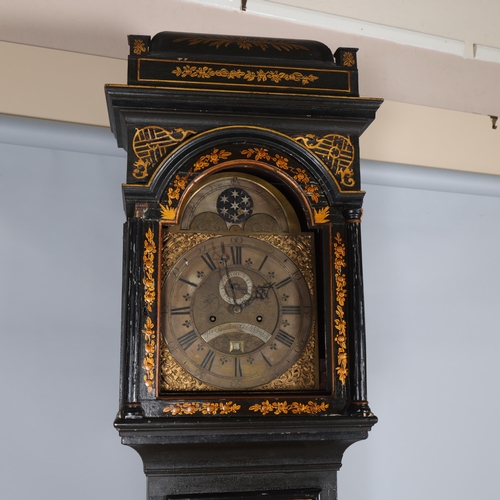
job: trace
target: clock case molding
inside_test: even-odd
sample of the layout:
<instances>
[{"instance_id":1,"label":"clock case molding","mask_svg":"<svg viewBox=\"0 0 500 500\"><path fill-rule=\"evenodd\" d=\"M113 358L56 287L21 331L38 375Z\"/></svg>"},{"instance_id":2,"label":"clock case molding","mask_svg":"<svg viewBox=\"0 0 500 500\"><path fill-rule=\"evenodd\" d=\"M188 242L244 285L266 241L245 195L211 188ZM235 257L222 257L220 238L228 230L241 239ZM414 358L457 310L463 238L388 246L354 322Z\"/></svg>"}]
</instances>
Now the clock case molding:
<instances>
[{"instance_id":1,"label":"clock case molding","mask_svg":"<svg viewBox=\"0 0 500 500\"><path fill-rule=\"evenodd\" d=\"M126 182L123 186L124 206L127 218L124 229L120 406L115 425L124 443L140 453L148 480L148 499L155 500L170 498L235 498L269 493L271 497L337 499L336 476L346 447L365 438L377 420L369 408L367 396L364 309L360 226L364 193L360 188L359 137L370 124L383 100L359 97L356 48L338 48L334 55L320 42L163 32L154 37L130 35L128 85L107 85L105 89L112 131L119 145L128 152ZM160 340L158 300L161 290L161 235L164 228L177 225L184 206L199 184L228 173L255 176L276 187L292 204L303 230L314 234L321 384L316 390L275 392L233 391L162 393L159 388Z\"/></svg>"}]
</instances>

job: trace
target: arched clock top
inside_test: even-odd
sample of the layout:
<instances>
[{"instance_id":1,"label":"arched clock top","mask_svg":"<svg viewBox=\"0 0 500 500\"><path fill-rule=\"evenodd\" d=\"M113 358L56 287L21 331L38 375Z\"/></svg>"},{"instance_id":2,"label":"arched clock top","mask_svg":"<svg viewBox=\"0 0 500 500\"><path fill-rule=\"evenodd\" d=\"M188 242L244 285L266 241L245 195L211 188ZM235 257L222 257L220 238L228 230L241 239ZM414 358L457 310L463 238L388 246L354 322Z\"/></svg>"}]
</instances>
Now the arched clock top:
<instances>
[{"instance_id":1,"label":"arched clock top","mask_svg":"<svg viewBox=\"0 0 500 500\"><path fill-rule=\"evenodd\" d=\"M146 184L128 184L124 186L125 199L128 204L149 202L157 204L160 218L171 223L178 223L179 208L184 198L197 184L211 175L229 169L245 172L257 172L287 190L302 209L309 226L331 222L330 212L344 203L347 194L352 202L353 197L362 200L363 194L359 189L359 178L356 174L354 146L350 138L339 134L330 134L319 136L312 134L297 134L294 138L272 130L255 127L222 127L197 134L189 134L184 131L177 131L184 140L161 160L151 174ZM158 149L151 148L147 151L154 151Z\"/></svg>"}]
</instances>

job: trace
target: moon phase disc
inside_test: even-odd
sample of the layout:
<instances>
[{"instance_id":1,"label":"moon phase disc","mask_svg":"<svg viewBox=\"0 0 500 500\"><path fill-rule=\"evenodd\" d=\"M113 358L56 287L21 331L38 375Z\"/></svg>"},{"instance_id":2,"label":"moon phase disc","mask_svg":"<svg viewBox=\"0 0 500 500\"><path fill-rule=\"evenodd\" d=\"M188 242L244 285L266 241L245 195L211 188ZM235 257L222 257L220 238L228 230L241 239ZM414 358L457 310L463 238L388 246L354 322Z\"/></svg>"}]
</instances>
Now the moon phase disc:
<instances>
[{"instance_id":1,"label":"moon phase disc","mask_svg":"<svg viewBox=\"0 0 500 500\"><path fill-rule=\"evenodd\" d=\"M244 222L253 214L253 201L250 195L244 190L240 188L233 187L225 190L220 194L217 200L217 210L219 215L227 222L237 224Z\"/></svg>"}]
</instances>

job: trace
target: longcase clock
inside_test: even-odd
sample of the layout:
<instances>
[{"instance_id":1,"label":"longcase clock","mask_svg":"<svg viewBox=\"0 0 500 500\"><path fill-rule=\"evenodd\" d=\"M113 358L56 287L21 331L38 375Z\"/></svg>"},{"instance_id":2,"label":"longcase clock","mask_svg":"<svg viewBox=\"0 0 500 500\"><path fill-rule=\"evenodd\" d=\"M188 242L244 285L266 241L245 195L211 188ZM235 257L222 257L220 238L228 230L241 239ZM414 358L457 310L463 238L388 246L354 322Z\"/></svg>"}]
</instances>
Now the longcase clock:
<instances>
[{"instance_id":1,"label":"longcase clock","mask_svg":"<svg viewBox=\"0 0 500 500\"><path fill-rule=\"evenodd\" d=\"M153 37L130 35L128 85L107 85L106 92L112 130L120 146L128 152L126 183L123 187L125 209L120 407L115 423L123 442L141 454L148 481L148 500L182 499L305 498L337 499L336 476L345 448L366 436L376 420L367 402L364 315L360 223L363 197L359 169L359 137L374 118L382 100L359 97L356 48L339 48L334 54L324 45L315 41L271 39L163 32Z\"/></svg>"}]
</instances>

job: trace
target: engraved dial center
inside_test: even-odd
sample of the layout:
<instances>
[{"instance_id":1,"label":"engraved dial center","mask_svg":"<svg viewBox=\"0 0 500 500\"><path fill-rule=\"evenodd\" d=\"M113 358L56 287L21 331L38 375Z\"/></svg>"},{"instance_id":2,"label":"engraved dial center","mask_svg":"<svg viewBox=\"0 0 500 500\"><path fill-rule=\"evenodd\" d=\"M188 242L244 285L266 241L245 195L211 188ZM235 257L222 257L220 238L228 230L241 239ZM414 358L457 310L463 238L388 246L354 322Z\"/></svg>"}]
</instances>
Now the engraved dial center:
<instances>
[{"instance_id":1,"label":"engraved dial center","mask_svg":"<svg viewBox=\"0 0 500 500\"><path fill-rule=\"evenodd\" d=\"M228 303L234 305L239 305L243 304L250 299L252 293L253 285L252 281L248 275L242 271L238 270L232 270L222 277L219 283L219 292L222 298Z\"/></svg>"}]
</instances>

